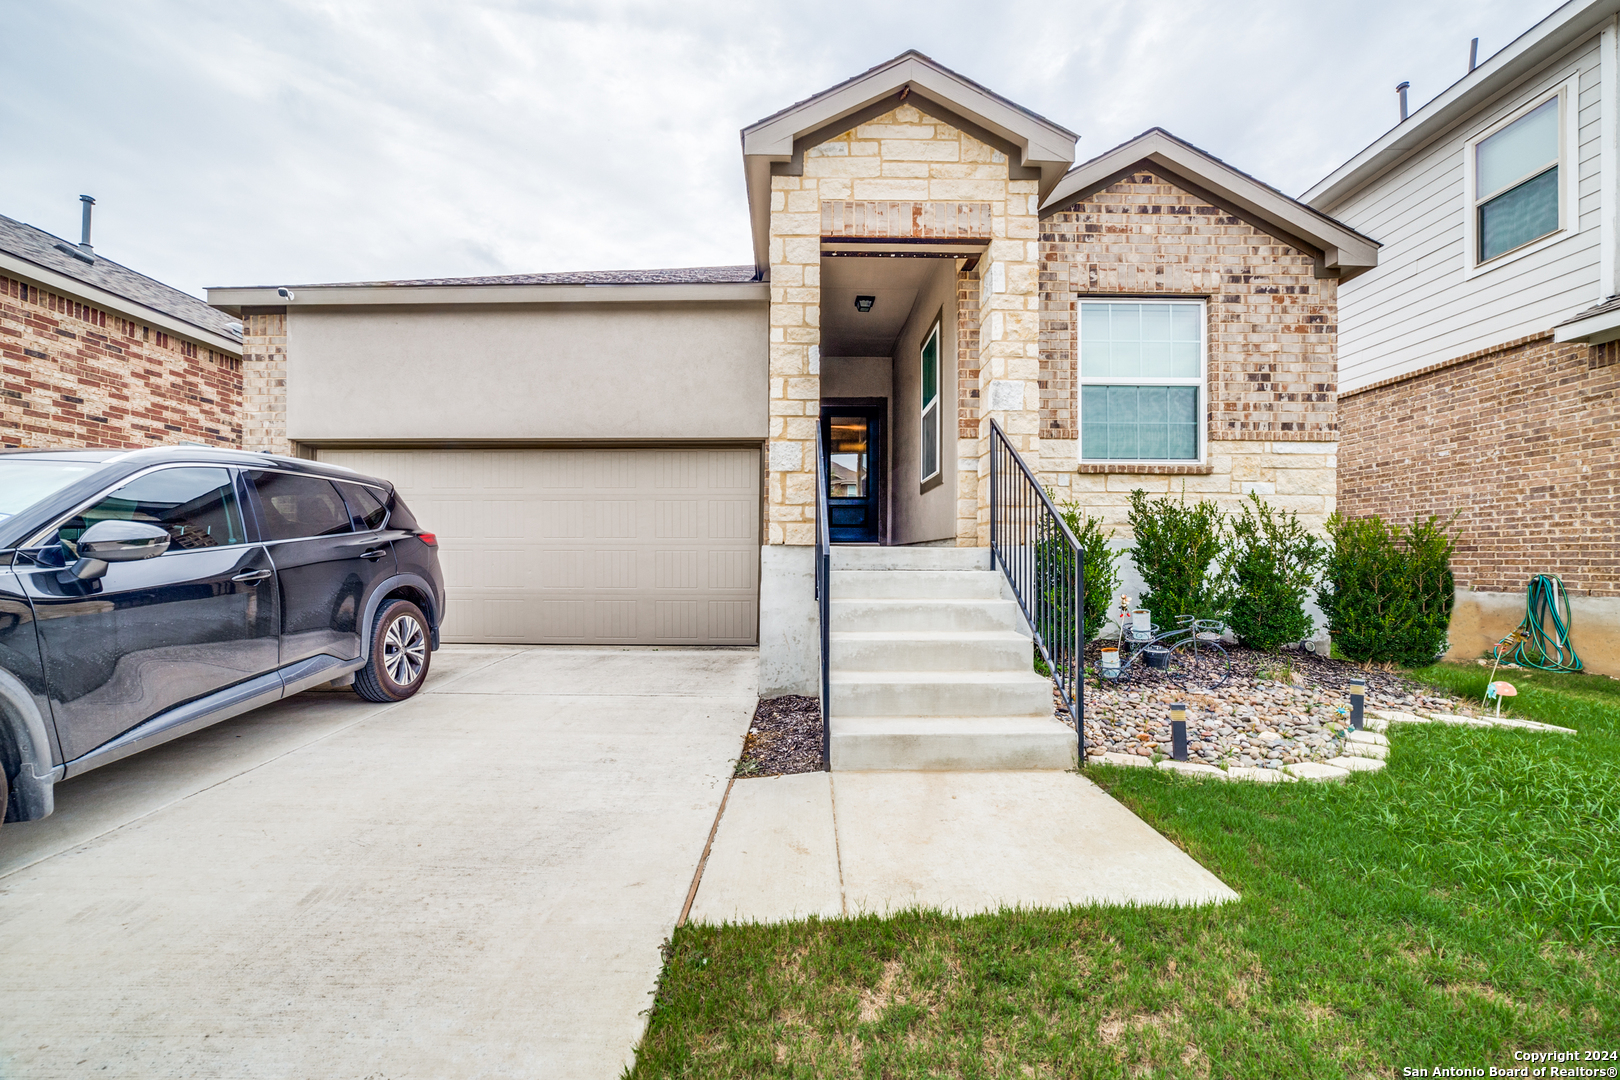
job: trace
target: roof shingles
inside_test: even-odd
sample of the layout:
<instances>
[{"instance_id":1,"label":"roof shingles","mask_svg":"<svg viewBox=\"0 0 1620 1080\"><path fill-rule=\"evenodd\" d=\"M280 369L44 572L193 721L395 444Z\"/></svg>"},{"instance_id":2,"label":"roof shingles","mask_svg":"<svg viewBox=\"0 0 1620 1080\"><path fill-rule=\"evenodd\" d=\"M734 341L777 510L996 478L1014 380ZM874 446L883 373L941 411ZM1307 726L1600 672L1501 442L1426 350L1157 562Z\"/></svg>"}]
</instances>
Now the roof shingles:
<instances>
[{"instance_id":1,"label":"roof shingles","mask_svg":"<svg viewBox=\"0 0 1620 1080\"><path fill-rule=\"evenodd\" d=\"M243 336L240 324L225 313L211 307L202 300L130 269L99 254L90 263L59 249L56 245L78 246L35 227L0 214L0 250L20 260L94 287L133 303L174 318L211 333L237 341Z\"/></svg>"}]
</instances>

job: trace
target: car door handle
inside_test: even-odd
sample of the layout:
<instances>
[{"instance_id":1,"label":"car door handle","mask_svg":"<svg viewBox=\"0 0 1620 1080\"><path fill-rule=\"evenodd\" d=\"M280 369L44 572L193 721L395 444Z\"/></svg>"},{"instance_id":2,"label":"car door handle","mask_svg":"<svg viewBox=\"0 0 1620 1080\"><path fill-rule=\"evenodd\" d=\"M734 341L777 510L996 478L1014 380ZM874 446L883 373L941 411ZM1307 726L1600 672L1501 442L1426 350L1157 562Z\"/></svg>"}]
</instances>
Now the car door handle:
<instances>
[{"instance_id":1,"label":"car door handle","mask_svg":"<svg viewBox=\"0 0 1620 1080\"><path fill-rule=\"evenodd\" d=\"M374 549L361 553L361 558L374 561L385 557L388 552L384 549Z\"/></svg>"},{"instance_id":2,"label":"car door handle","mask_svg":"<svg viewBox=\"0 0 1620 1080\"><path fill-rule=\"evenodd\" d=\"M245 583L257 583L272 577L273 571L268 569L256 569L239 573L231 578L232 582Z\"/></svg>"}]
</instances>

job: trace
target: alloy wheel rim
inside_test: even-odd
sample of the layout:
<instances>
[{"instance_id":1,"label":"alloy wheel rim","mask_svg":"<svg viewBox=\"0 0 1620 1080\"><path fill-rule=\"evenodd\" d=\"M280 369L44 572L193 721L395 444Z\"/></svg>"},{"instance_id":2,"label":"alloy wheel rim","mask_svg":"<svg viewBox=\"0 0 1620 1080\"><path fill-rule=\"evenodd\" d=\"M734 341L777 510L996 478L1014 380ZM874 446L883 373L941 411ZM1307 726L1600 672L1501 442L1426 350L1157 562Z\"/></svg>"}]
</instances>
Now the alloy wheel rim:
<instances>
[{"instance_id":1,"label":"alloy wheel rim","mask_svg":"<svg viewBox=\"0 0 1620 1080\"><path fill-rule=\"evenodd\" d=\"M426 657L425 635L419 622L410 615L402 615L389 626L385 633L383 649L383 663L389 677L396 685L407 686L413 684L420 675L425 665Z\"/></svg>"}]
</instances>

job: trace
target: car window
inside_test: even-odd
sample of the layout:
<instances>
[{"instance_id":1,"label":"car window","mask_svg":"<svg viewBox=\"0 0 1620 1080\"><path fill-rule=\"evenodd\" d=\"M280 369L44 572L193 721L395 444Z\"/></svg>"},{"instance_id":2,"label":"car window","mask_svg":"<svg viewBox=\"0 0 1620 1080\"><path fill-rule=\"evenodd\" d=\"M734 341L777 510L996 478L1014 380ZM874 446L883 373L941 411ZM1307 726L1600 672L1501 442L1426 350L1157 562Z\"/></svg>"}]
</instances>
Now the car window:
<instances>
[{"instance_id":1,"label":"car window","mask_svg":"<svg viewBox=\"0 0 1620 1080\"><path fill-rule=\"evenodd\" d=\"M224 468L178 467L151 472L131 480L58 527L57 540L76 556L76 543L81 533L102 520L136 521L161 526L170 532L170 552L238 544L245 542L242 518L229 472Z\"/></svg>"},{"instance_id":2,"label":"car window","mask_svg":"<svg viewBox=\"0 0 1620 1080\"><path fill-rule=\"evenodd\" d=\"M247 474L257 491L263 537L267 542L346 533L353 531L348 510L332 482L319 477L279 472L255 471Z\"/></svg>"},{"instance_id":3,"label":"car window","mask_svg":"<svg viewBox=\"0 0 1620 1080\"><path fill-rule=\"evenodd\" d=\"M13 515L84 477L103 466L98 462L68 462L19 456L14 458L0 458L0 521Z\"/></svg>"},{"instance_id":4,"label":"car window","mask_svg":"<svg viewBox=\"0 0 1620 1080\"><path fill-rule=\"evenodd\" d=\"M338 481L337 486L341 492L348 506L354 529L358 531L377 529L381 528L387 518L387 510L373 489L357 484Z\"/></svg>"},{"instance_id":5,"label":"car window","mask_svg":"<svg viewBox=\"0 0 1620 1080\"><path fill-rule=\"evenodd\" d=\"M402 499L398 495L397 491L389 491L388 496L388 503L389 523L392 528L402 530L415 532L420 529L419 523Z\"/></svg>"}]
</instances>

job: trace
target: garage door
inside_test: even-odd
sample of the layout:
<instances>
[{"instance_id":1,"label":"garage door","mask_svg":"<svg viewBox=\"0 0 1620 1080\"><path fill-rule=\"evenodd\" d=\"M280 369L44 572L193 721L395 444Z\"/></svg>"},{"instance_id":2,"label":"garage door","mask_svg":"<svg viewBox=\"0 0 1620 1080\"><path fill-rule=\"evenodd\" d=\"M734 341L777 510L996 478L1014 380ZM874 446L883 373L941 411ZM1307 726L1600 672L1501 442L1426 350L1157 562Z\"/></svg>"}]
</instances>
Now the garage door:
<instances>
[{"instance_id":1,"label":"garage door","mask_svg":"<svg viewBox=\"0 0 1620 1080\"><path fill-rule=\"evenodd\" d=\"M449 595L443 639L454 642L750 645L757 641L759 542L759 457L756 449L462 450L319 450L317 458L390 480L398 487L424 528L437 534Z\"/></svg>"}]
</instances>

